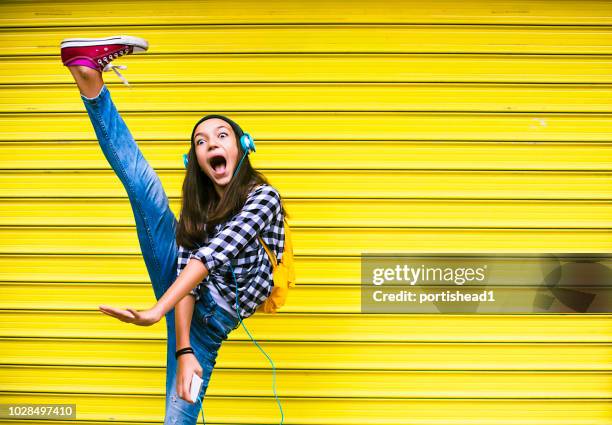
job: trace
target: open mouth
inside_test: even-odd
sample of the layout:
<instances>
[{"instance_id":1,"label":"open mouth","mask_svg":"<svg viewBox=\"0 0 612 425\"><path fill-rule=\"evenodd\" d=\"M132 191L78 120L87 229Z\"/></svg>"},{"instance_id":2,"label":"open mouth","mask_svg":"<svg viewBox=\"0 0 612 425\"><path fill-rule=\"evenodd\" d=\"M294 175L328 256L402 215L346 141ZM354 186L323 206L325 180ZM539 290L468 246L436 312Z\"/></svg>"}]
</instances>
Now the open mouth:
<instances>
[{"instance_id":1,"label":"open mouth","mask_svg":"<svg viewBox=\"0 0 612 425\"><path fill-rule=\"evenodd\" d=\"M225 173L227 164L226 159L222 155L218 154L210 158L209 163L211 167L214 171L215 173L220 175Z\"/></svg>"}]
</instances>

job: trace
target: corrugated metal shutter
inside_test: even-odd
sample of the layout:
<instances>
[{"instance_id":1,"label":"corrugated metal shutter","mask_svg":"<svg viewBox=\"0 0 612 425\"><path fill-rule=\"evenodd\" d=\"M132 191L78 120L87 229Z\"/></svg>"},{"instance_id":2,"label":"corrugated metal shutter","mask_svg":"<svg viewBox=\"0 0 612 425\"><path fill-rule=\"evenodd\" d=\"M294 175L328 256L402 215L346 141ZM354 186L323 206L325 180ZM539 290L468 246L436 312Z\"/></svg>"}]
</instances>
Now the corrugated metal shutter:
<instances>
[{"instance_id":1,"label":"corrugated metal shutter","mask_svg":"<svg viewBox=\"0 0 612 425\"><path fill-rule=\"evenodd\" d=\"M150 40L149 53L124 59L130 91L112 73L105 76L116 104L169 193L173 210L178 214L183 154L192 125L203 113L218 112L233 116L258 142L253 161L285 196L292 219L299 284L282 316L254 316L247 325L279 367L277 381L287 424L611 424L611 315L359 315L359 254L366 251L611 252L612 3L605 1L468 1L460 2L282 1L258 2L229 0L200 2L171 1L3 2L0 6L0 349L0 403L76 403L79 421L160 422L163 414L164 323L146 329L124 324L98 313L98 304L147 308L154 300L138 247L131 210L122 187L106 163L69 74L59 60L59 43L64 37L133 34ZM207 423L278 423L268 363L240 327L222 348L205 402Z\"/></svg>"}]
</instances>

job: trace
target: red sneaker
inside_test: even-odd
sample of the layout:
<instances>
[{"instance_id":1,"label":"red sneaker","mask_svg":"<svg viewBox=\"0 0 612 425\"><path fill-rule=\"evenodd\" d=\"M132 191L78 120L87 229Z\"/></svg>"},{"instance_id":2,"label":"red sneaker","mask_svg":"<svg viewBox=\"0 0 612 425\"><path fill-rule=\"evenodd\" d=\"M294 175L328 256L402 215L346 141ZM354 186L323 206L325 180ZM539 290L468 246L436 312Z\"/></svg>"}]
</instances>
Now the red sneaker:
<instances>
[{"instance_id":1,"label":"red sneaker","mask_svg":"<svg viewBox=\"0 0 612 425\"><path fill-rule=\"evenodd\" d=\"M142 38L130 36L120 35L103 38L68 38L61 41L61 57L62 61L65 66L86 66L104 72L112 70L120 77L124 84L129 85L127 81L116 69L127 69L126 65L115 65L110 63L116 58L134 53L145 52L148 48L148 42Z\"/></svg>"}]
</instances>

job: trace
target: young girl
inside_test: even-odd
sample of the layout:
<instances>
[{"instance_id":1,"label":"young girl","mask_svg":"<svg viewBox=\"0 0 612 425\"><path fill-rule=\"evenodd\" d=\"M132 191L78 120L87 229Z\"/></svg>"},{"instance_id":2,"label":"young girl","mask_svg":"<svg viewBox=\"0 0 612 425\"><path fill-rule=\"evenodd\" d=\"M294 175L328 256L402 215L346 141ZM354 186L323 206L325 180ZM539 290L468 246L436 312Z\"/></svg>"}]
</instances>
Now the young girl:
<instances>
[{"instance_id":1,"label":"young girl","mask_svg":"<svg viewBox=\"0 0 612 425\"><path fill-rule=\"evenodd\" d=\"M112 101L110 93L102 78L102 72L113 70L128 84L116 68L126 69L111 63L115 58L148 50L148 42L138 37L115 36L107 38L63 40L61 46L62 60L74 77L103 153L126 189L135 220L138 239L157 302L149 310L122 309L101 305L100 311L125 322L143 326L153 325L165 316L167 325L167 356L165 424L195 424L221 344L243 319L252 315L271 293L273 285L271 262L258 239L258 233L281 262L284 245L283 219L286 213L280 195L250 163L248 153L255 148L251 140L234 121L221 115L207 115L197 122L192 131L182 191L182 206L179 222L170 209L168 200L158 176L145 159ZM189 393L191 380L194 372L204 380L197 402L192 404Z\"/></svg>"}]
</instances>

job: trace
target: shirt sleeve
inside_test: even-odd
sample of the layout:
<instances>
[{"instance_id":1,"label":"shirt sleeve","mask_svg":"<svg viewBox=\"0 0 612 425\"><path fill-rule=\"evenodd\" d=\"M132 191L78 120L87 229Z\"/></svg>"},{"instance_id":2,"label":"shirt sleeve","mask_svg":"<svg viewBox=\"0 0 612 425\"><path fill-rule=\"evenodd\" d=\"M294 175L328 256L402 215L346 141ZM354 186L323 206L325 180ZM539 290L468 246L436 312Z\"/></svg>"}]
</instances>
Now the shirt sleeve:
<instances>
[{"instance_id":1,"label":"shirt sleeve","mask_svg":"<svg viewBox=\"0 0 612 425\"><path fill-rule=\"evenodd\" d=\"M195 258L203 262L209 272L213 269L236 257L251 239L255 238L259 232L266 228L281 211L281 203L280 196L274 188L268 185L261 185L250 193L241 211L237 214L221 228L217 234L202 247L191 253L189 259Z\"/></svg>"},{"instance_id":2,"label":"shirt sleeve","mask_svg":"<svg viewBox=\"0 0 612 425\"><path fill-rule=\"evenodd\" d=\"M179 244L178 253L177 278L178 277L189 261L190 251ZM201 283L194 288L190 290L189 294L195 297L196 303L200 298L200 287Z\"/></svg>"}]
</instances>

